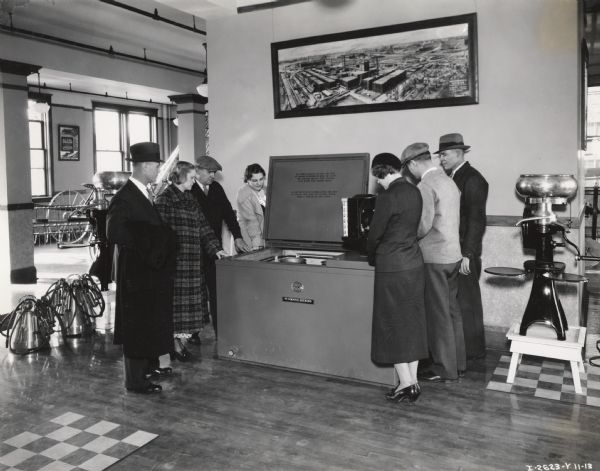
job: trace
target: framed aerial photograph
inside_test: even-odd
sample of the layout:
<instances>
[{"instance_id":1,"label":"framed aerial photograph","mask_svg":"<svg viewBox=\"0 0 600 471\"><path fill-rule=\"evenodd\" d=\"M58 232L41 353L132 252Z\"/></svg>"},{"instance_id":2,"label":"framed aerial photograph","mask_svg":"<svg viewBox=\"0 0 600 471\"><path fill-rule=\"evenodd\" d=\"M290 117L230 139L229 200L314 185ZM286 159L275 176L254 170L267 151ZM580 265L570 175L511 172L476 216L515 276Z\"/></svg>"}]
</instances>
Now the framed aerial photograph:
<instances>
[{"instance_id":1,"label":"framed aerial photograph","mask_svg":"<svg viewBox=\"0 0 600 471\"><path fill-rule=\"evenodd\" d=\"M80 161L79 126L67 125L59 125L58 128L59 152L58 161Z\"/></svg>"},{"instance_id":2,"label":"framed aerial photograph","mask_svg":"<svg viewBox=\"0 0 600 471\"><path fill-rule=\"evenodd\" d=\"M478 104L476 13L463 15L284 41L271 44L274 106L275 118L381 111L416 108Z\"/></svg>"}]
</instances>

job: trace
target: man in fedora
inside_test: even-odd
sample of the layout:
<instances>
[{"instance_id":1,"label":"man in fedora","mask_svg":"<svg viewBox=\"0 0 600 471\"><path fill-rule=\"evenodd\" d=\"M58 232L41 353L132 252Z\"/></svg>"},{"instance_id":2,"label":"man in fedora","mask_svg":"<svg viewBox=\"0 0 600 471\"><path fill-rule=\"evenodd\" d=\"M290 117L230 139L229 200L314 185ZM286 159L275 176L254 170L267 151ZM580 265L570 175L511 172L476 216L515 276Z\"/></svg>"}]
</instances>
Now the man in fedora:
<instances>
[{"instance_id":1,"label":"man in fedora","mask_svg":"<svg viewBox=\"0 0 600 471\"><path fill-rule=\"evenodd\" d=\"M172 309L173 281L176 253L175 236L170 227L164 224L154 206L147 186L155 181L161 160L159 146L151 142L143 142L130 146L132 174L128 181L111 199L107 217L107 236L110 243L115 245L116 275L116 298L114 343L123 347L125 379L125 388L134 392L148 394L162 391L162 387L149 381L150 377L158 377L171 373L171 368L160 368L158 357L173 351L173 322Z\"/></svg>"},{"instance_id":2,"label":"man in fedora","mask_svg":"<svg viewBox=\"0 0 600 471\"><path fill-rule=\"evenodd\" d=\"M481 295L479 284L481 265L482 241L486 225L486 204L488 193L488 183L482 175L465 160L465 155L471 147L464 144L463 136L457 132L440 136L439 148L436 154L440 155L441 163L444 169L454 181L461 192L460 207L460 225L459 229L462 258L460 273L458 280L458 299L462 314L467 358L472 359L485 357L485 341Z\"/></svg>"},{"instance_id":3,"label":"man in fedora","mask_svg":"<svg viewBox=\"0 0 600 471\"><path fill-rule=\"evenodd\" d=\"M222 241L222 227L224 221L233 237L236 249L242 252L247 252L252 249L244 242L236 216L223 188L215 179L216 173L222 170L222 166L213 158L209 156L199 156L195 158L196 173L197 171L196 181L192 187L191 191L199 203L206 217L218 240ZM204 264L209 296L209 304L215 336L217 336L217 304L216 281L216 268L215 261L207 257ZM199 338L193 336L191 342L199 343Z\"/></svg>"},{"instance_id":4,"label":"man in fedora","mask_svg":"<svg viewBox=\"0 0 600 471\"><path fill-rule=\"evenodd\" d=\"M466 359L461 315L457 302L458 276L461 259L459 239L459 209L460 193L452 181L432 160L428 145L424 143L415 143L408 146L401 155L401 162L419 182L417 185L422 195L423 207L417 236L424 261L425 273L425 307L429 348L431 356L431 368L419 371L418 376L421 380L450 382L457 381L459 376L466 368Z\"/></svg>"}]
</instances>

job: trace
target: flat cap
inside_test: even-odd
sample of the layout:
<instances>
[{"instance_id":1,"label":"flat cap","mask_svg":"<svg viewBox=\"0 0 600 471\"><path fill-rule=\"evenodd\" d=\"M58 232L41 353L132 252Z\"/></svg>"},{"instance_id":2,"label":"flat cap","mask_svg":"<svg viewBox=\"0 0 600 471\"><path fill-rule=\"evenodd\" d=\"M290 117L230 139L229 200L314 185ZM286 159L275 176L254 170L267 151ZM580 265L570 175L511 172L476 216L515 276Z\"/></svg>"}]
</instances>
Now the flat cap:
<instances>
[{"instance_id":1,"label":"flat cap","mask_svg":"<svg viewBox=\"0 0 600 471\"><path fill-rule=\"evenodd\" d=\"M210 172L216 172L222 170L222 166L213 158L209 156L197 156L195 159L195 167L206 169Z\"/></svg>"}]
</instances>

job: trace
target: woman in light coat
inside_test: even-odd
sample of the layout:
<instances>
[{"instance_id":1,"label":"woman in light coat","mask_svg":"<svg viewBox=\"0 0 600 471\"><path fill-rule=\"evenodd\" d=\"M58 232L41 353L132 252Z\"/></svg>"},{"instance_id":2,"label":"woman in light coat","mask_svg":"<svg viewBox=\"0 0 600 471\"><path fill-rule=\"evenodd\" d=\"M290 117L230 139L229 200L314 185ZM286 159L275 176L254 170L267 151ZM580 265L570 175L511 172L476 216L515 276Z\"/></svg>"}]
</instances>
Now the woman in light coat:
<instances>
[{"instance_id":1,"label":"woman in light coat","mask_svg":"<svg viewBox=\"0 0 600 471\"><path fill-rule=\"evenodd\" d=\"M244 241L255 250L263 248L265 244L263 231L264 215L266 204L266 189L265 180L266 174L263 168L258 164L251 164L246 169L244 175L244 180L245 184L238 190L237 199L237 214L240 227Z\"/></svg>"}]
</instances>

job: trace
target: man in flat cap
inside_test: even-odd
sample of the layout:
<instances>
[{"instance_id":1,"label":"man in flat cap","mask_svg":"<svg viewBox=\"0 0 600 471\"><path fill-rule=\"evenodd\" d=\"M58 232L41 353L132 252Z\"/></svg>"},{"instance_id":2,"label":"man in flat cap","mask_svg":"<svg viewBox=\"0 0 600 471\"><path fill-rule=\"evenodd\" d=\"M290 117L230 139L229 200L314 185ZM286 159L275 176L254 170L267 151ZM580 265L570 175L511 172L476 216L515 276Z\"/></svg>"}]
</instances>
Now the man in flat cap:
<instances>
[{"instance_id":1,"label":"man in flat cap","mask_svg":"<svg viewBox=\"0 0 600 471\"><path fill-rule=\"evenodd\" d=\"M215 179L216 172L221 171L222 167L215 159L209 156L200 156L194 159L197 173L196 182L192 187L191 191L199 203L206 217L218 240L222 240L222 226L224 221L233 236L236 249L242 252L247 252L252 249L244 242L236 216L223 188ZM217 336L217 304L216 281L216 268L215 261L208 259L204 264L209 296L209 305L215 336ZM196 339L192 336L192 341L199 343Z\"/></svg>"},{"instance_id":2,"label":"man in flat cap","mask_svg":"<svg viewBox=\"0 0 600 471\"><path fill-rule=\"evenodd\" d=\"M418 376L421 380L451 382L456 381L466 368L466 358L461 314L457 299L458 279L461 257L459 238L459 210L460 194L456 186L451 180L432 160L428 145L424 143L415 143L408 146L401 155L401 162L419 182L418 186L423 200L423 207L417 235L425 264L425 307L429 348L431 355L431 368L419 372Z\"/></svg>"},{"instance_id":3,"label":"man in flat cap","mask_svg":"<svg viewBox=\"0 0 600 471\"><path fill-rule=\"evenodd\" d=\"M442 166L455 182L461 193L460 206L460 226L459 230L462 255L462 260L458 283L458 298L462 314L467 358L472 359L483 358L485 354L485 340L481 294L479 284L481 265L482 241L486 225L486 204L488 193L488 183L482 175L465 160L465 155L471 147L464 144L463 136L457 132L440 136L439 149L436 153L440 155Z\"/></svg>"},{"instance_id":4,"label":"man in flat cap","mask_svg":"<svg viewBox=\"0 0 600 471\"><path fill-rule=\"evenodd\" d=\"M172 307L173 285L176 251L175 235L169 226L165 225L153 205L152 198L147 188L156 179L161 161L159 146L151 142L141 142L130 147L132 174L128 181L111 199L107 217L107 235L109 242L115 245L116 258L116 298L114 343L123 346L125 378L125 388L131 391L146 394L162 391L161 385L151 383L148 379L171 373L171 368L160 368L158 357L173 351L173 322Z\"/></svg>"}]
</instances>

